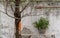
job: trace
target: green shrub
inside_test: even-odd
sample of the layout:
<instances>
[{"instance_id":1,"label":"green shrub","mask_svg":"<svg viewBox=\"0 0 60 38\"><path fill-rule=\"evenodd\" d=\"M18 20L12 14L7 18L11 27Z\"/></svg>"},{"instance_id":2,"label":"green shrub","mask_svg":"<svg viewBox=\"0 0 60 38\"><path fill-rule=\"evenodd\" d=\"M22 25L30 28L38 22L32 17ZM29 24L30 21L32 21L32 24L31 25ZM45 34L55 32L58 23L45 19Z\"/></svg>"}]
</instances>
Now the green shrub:
<instances>
[{"instance_id":1,"label":"green shrub","mask_svg":"<svg viewBox=\"0 0 60 38\"><path fill-rule=\"evenodd\" d=\"M48 19L44 18L41 17L39 20L33 23L36 28L39 29L47 29L49 24L49 23Z\"/></svg>"}]
</instances>

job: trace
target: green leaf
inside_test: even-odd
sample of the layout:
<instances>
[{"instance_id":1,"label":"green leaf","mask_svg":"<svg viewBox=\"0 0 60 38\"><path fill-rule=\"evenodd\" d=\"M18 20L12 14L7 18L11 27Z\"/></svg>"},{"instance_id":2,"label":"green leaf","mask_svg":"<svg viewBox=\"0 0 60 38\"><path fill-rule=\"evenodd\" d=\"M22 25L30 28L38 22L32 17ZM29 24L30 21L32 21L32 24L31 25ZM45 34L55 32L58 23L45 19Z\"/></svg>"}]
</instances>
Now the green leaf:
<instances>
[{"instance_id":1,"label":"green leaf","mask_svg":"<svg viewBox=\"0 0 60 38\"><path fill-rule=\"evenodd\" d=\"M49 22L50 21L45 18L43 18L41 17L38 21L34 22L34 26L39 29L44 29L48 28Z\"/></svg>"}]
</instances>

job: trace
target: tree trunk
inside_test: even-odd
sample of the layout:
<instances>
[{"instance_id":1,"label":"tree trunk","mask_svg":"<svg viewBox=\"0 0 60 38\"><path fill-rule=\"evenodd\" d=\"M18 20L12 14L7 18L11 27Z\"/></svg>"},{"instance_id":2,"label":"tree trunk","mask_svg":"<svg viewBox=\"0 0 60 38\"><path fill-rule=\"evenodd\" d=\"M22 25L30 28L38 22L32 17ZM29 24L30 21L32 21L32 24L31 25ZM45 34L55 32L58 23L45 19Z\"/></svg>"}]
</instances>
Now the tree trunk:
<instances>
[{"instance_id":1,"label":"tree trunk","mask_svg":"<svg viewBox=\"0 0 60 38\"><path fill-rule=\"evenodd\" d=\"M15 9L14 16L18 18L21 18L21 14L19 10L19 8L20 0L15 0ZM16 26L15 38L22 38L20 33L20 37L19 34L19 30L18 26L20 25L18 25L20 21L21 23L21 19L15 19L15 28Z\"/></svg>"}]
</instances>

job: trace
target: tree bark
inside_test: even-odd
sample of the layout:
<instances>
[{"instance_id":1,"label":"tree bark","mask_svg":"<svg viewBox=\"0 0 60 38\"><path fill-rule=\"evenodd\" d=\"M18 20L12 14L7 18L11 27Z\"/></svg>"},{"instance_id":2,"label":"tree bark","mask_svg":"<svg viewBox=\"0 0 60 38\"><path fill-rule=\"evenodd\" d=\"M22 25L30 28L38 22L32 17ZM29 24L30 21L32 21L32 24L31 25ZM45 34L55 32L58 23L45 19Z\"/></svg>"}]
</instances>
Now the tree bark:
<instances>
[{"instance_id":1,"label":"tree bark","mask_svg":"<svg viewBox=\"0 0 60 38\"><path fill-rule=\"evenodd\" d=\"M21 18L21 14L19 10L19 8L20 0L15 0L15 9L14 16L18 18ZM15 38L22 38L20 33L20 37L19 34L19 29L18 31L19 27L18 29L19 24L18 26L19 22L21 22L21 19L15 19L15 28L16 26Z\"/></svg>"}]
</instances>

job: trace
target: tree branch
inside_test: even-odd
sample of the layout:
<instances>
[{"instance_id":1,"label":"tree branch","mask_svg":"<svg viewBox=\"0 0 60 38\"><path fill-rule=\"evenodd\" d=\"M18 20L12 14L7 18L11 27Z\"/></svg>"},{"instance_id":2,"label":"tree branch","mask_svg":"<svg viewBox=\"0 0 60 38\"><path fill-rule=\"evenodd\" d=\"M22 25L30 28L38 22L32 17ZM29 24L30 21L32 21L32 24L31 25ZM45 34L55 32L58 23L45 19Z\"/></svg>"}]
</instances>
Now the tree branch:
<instances>
[{"instance_id":1,"label":"tree branch","mask_svg":"<svg viewBox=\"0 0 60 38\"><path fill-rule=\"evenodd\" d=\"M16 19L20 19L21 18L13 17L7 13L0 10L0 12L1 12L12 18Z\"/></svg>"},{"instance_id":2,"label":"tree branch","mask_svg":"<svg viewBox=\"0 0 60 38\"><path fill-rule=\"evenodd\" d=\"M21 17L22 18L29 16L38 16L43 15L45 14L40 14L36 15L38 14L34 14L28 13L30 14L26 14Z\"/></svg>"},{"instance_id":3,"label":"tree branch","mask_svg":"<svg viewBox=\"0 0 60 38\"><path fill-rule=\"evenodd\" d=\"M0 10L1 12L12 18L16 19L20 19L22 18L13 17L7 13L9 11L7 9L9 1L7 0L6 1L6 3L5 12L4 12Z\"/></svg>"},{"instance_id":4,"label":"tree branch","mask_svg":"<svg viewBox=\"0 0 60 38\"><path fill-rule=\"evenodd\" d=\"M28 2L25 6L20 12L21 14L29 4L31 2Z\"/></svg>"},{"instance_id":5,"label":"tree branch","mask_svg":"<svg viewBox=\"0 0 60 38\"><path fill-rule=\"evenodd\" d=\"M12 4L11 6L10 4L12 12L14 12L14 8L13 10Z\"/></svg>"},{"instance_id":6,"label":"tree branch","mask_svg":"<svg viewBox=\"0 0 60 38\"><path fill-rule=\"evenodd\" d=\"M36 14L32 15L31 13L23 15L21 18L14 17L8 14L7 11L8 11L7 8L8 3L7 3L5 11L7 12L4 12L0 10L1 12L12 18L16 19L20 19L27 16L39 16L41 14L38 15L34 15ZM29 4L31 2L28 2L24 8L19 12L22 13ZM12 9L12 5L11 4L11 8L14 13L13 7Z\"/></svg>"}]
</instances>

